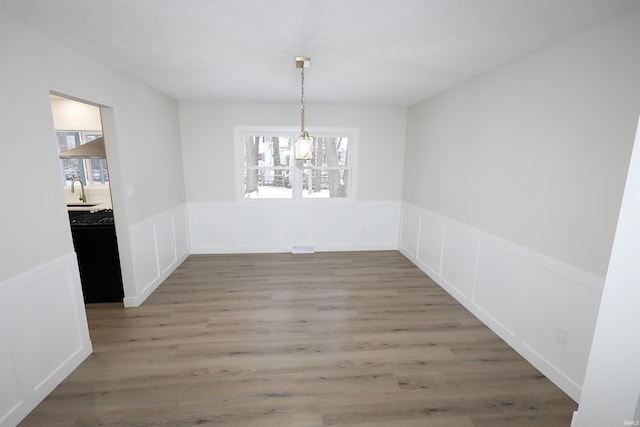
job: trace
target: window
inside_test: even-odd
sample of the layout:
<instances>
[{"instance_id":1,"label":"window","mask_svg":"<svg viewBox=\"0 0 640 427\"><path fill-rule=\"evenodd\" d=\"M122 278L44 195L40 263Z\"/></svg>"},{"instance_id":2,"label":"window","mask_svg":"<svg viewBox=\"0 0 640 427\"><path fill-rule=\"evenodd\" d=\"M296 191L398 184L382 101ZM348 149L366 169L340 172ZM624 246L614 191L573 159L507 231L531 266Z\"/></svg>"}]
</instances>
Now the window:
<instances>
[{"instance_id":1,"label":"window","mask_svg":"<svg viewBox=\"0 0 640 427\"><path fill-rule=\"evenodd\" d=\"M247 199L346 199L353 198L354 182L355 147L357 143L357 130L353 129L314 130L313 160L293 160L292 153L294 142L299 132L291 128L235 128L236 152L241 169L239 175L239 185L240 198Z\"/></svg>"},{"instance_id":2,"label":"window","mask_svg":"<svg viewBox=\"0 0 640 427\"><path fill-rule=\"evenodd\" d=\"M70 186L73 178L79 178L88 185L99 184L109 184L109 179L106 159L60 159L63 183L65 186ZM58 148L59 153L61 153L102 136L101 132L62 131L56 132Z\"/></svg>"}]
</instances>

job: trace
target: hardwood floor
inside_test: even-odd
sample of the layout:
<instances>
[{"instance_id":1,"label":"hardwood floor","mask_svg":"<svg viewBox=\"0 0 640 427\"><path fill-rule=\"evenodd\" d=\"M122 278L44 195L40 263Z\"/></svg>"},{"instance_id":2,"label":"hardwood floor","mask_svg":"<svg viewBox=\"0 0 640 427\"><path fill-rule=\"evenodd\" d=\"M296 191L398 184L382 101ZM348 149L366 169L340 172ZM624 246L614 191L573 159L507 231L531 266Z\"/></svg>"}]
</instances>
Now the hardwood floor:
<instances>
[{"instance_id":1,"label":"hardwood floor","mask_svg":"<svg viewBox=\"0 0 640 427\"><path fill-rule=\"evenodd\" d=\"M239 426L434 427L569 426L575 403L397 251L322 253L311 254L191 255L141 307L125 309L116 304L97 304L86 306L94 353L22 422L20 426L187 426L198 425Z\"/></svg>"}]
</instances>

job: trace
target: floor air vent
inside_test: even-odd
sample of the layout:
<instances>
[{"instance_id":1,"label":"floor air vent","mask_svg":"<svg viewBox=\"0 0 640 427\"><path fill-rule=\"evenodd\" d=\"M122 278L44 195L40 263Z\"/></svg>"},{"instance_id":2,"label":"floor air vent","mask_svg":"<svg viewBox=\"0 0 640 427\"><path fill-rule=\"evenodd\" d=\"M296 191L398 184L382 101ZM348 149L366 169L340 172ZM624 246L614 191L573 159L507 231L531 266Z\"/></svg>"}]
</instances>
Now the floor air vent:
<instances>
[{"instance_id":1,"label":"floor air vent","mask_svg":"<svg viewBox=\"0 0 640 427\"><path fill-rule=\"evenodd\" d=\"M313 246L295 245L292 248L292 254L310 254L314 253L314 248Z\"/></svg>"}]
</instances>

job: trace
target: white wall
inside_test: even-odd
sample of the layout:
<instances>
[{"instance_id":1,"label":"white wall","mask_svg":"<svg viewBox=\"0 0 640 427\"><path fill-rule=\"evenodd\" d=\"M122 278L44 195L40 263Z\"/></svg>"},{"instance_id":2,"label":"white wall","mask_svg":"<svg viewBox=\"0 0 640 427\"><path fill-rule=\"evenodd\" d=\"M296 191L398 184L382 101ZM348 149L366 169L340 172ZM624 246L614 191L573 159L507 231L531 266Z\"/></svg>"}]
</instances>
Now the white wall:
<instances>
[{"instance_id":1,"label":"white wall","mask_svg":"<svg viewBox=\"0 0 640 427\"><path fill-rule=\"evenodd\" d=\"M579 400L623 189L637 118L640 111L640 50L636 49L640 34L640 11L582 33L513 63L504 66L410 108L408 118L400 247L406 254L574 399ZM568 331L565 345L555 340L558 326Z\"/></svg>"},{"instance_id":2,"label":"white wall","mask_svg":"<svg viewBox=\"0 0 640 427\"><path fill-rule=\"evenodd\" d=\"M347 201L318 201L310 200L293 203L236 200L236 175L234 149L234 126L279 126L296 127L299 114L299 105L218 104L190 102L180 102L181 135L191 237L190 246L193 253L290 251L293 245L313 245L316 250L342 250L395 249L397 245L397 228L399 220L406 121L406 107L307 106L306 111L308 129L319 127L340 127L359 128L356 200Z\"/></svg>"},{"instance_id":3,"label":"white wall","mask_svg":"<svg viewBox=\"0 0 640 427\"><path fill-rule=\"evenodd\" d=\"M190 102L180 102L180 119L187 198L188 202L234 202L236 197L234 183L234 126L276 126L299 127L300 105L234 104L221 104ZM358 179L357 199L363 201L400 201L402 189L402 173L407 109L403 107L374 107L305 105L307 127L344 127L359 128Z\"/></svg>"},{"instance_id":4,"label":"white wall","mask_svg":"<svg viewBox=\"0 0 640 427\"><path fill-rule=\"evenodd\" d=\"M640 86L636 83L640 69L640 56L636 41L640 38L640 13L636 13L581 34L516 62L512 63L410 108L403 200L433 211L604 277L607 265L640 103Z\"/></svg>"},{"instance_id":5,"label":"white wall","mask_svg":"<svg viewBox=\"0 0 640 427\"><path fill-rule=\"evenodd\" d=\"M640 300L640 125L639 123L630 165L604 290L600 307L597 324L579 408L571 427L596 427L605 426L640 425L640 341L637 327L640 323L640 311L637 306Z\"/></svg>"},{"instance_id":6,"label":"white wall","mask_svg":"<svg viewBox=\"0 0 640 427\"><path fill-rule=\"evenodd\" d=\"M55 130L64 131L62 130L77 131L101 131L102 129L100 110L98 106L83 103L68 99L56 97L52 97L51 101L52 109L52 114Z\"/></svg>"},{"instance_id":7,"label":"white wall","mask_svg":"<svg viewBox=\"0 0 640 427\"><path fill-rule=\"evenodd\" d=\"M53 91L105 106L108 122L105 127L111 183L126 295L132 304L139 303L169 269L174 268L188 249L186 219L177 102L101 64L68 48L0 13L0 94L0 135L0 184L2 192L0 215L0 330L0 425L14 425L57 385L91 351L77 267L62 187L49 94ZM153 229L151 243L138 230ZM147 261L149 251L156 258L155 266Z\"/></svg>"},{"instance_id":8,"label":"white wall","mask_svg":"<svg viewBox=\"0 0 640 427\"><path fill-rule=\"evenodd\" d=\"M169 98L87 57L83 56L24 26L6 15L0 15L2 35L0 47L5 63L0 71L3 96L0 102L3 137L2 151L3 203L20 203L20 209L3 209L5 239L13 244L0 246L0 257L5 263L0 278L11 277L54 258L72 249L70 234L64 227L51 224L67 224L61 187L49 93L54 91L110 108L115 129L104 129L112 134L107 138L108 166L117 170L111 183L112 191L122 206L117 211L128 226L185 203L177 103ZM27 224L38 231L38 246L26 236L19 224Z\"/></svg>"}]
</instances>

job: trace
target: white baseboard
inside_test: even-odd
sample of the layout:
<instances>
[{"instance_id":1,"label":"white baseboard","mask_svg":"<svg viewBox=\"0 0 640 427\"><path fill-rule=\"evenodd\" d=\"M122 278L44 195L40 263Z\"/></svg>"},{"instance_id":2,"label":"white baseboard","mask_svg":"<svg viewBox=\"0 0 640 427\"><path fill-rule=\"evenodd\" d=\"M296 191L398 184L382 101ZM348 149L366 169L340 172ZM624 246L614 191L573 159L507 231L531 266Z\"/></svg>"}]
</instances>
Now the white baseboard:
<instances>
[{"instance_id":1,"label":"white baseboard","mask_svg":"<svg viewBox=\"0 0 640 427\"><path fill-rule=\"evenodd\" d=\"M187 258L189 254L187 253L176 259L174 263L160 275L155 278L142 290L140 294L134 297L126 297L122 300L125 307L139 307L176 269Z\"/></svg>"},{"instance_id":2,"label":"white baseboard","mask_svg":"<svg viewBox=\"0 0 640 427\"><path fill-rule=\"evenodd\" d=\"M576 421L577 419L577 411L574 411L573 413L571 422L570 427L577 427Z\"/></svg>"}]
</instances>

